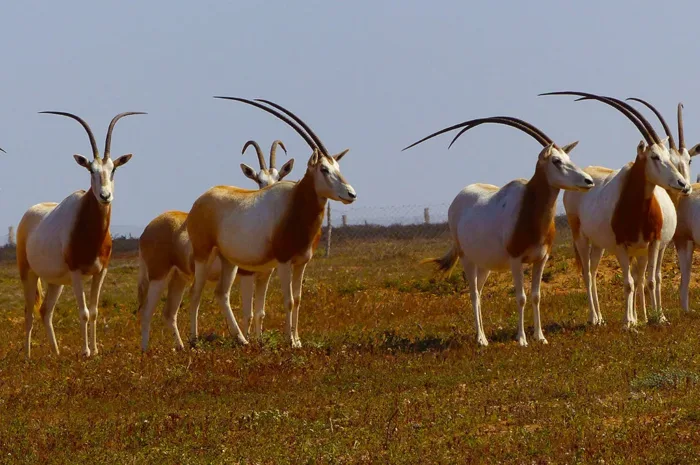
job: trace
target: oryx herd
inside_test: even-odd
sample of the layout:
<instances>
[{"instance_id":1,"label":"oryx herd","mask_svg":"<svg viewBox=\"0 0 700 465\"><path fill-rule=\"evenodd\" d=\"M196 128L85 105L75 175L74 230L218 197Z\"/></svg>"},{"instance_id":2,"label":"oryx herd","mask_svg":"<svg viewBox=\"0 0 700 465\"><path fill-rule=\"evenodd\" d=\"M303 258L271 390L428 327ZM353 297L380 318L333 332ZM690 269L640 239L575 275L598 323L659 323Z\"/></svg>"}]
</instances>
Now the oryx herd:
<instances>
[{"instance_id":1,"label":"oryx herd","mask_svg":"<svg viewBox=\"0 0 700 465\"><path fill-rule=\"evenodd\" d=\"M689 165L700 144L688 149L684 139L681 103L677 106L678 141L660 113L646 101L632 98L652 111L660 121L667 138L661 138L641 112L624 100L580 92L554 92L541 95L569 95L610 105L636 125L644 140L638 143L634 160L617 170L598 166L578 167L569 156L578 142L560 146L536 126L515 117L497 116L469 120L438 131L405 148L413 146L444 133L459 129L450 146L467 130L486 123L510 126L531 136L542 146L531 179L516 179L502 187L477 182L462 189L449 207L450 250L442 257L429 260L448 271L460 260L470 289L478 345L489 345L483 328L480 296L491 270L511 269L519 313L518 344L527 345L524 321L525 304L524 267L532 263L531 299L534 317L534 339L546 343L540 320L540 285L555 235L555 212L559 191L564 190L563 200L588 297L590 324L603 324L595 276L604 250L614 253L622 269L625 307L624 326L629 329L638 323L637 308L646 322L646 288L654 312L665 321L661 300L661 265L666 247L673 240L678 253L681 276L681 308L689 310L688 291L694 245L700 238L700 200L692 191ZM291 111L269 100L215 97L254 106L285 122L300 135L312 151L303 176L296 182L282 180L293 170L294 158L277 168L277 148L288 151L279 139L271 144L268 167L262 148L252 139L243 144L243 153L252 146L258 157L259 171L241 163L243 174L257 183L257 190L215 185L195 199L189 212L165 211L150 222L139 239L138 295L142 349L147 351L152 315L165 289L168 294L163 312L177 348L185 348L177 327L177 313L188 285L190 289L190 339L198 338L197 315L205 282L216 281L215 296L232 335L242 344L248 344L252 325L257 339L262 335L266 292L272 271L277 268L286 312L286 338L291 347L300 347L299 316L304 271L319 241L326 203L329 199L349 204L358 198L353 188L341 173L339 163L348 150L333 155L308 125ZM59 203L41 203L28 209L17 227L17 262L25 300L26 356L30 355L34 312L38 308L54 353L59 353L52 321L53 310L66 283L72 285L77 302L85 356L97 353L97 322L99 296L112 253L110 222L116 169L130 161L131 153L112 160L110 148L114 125L124 116L144 114L136 111L117 114L109 125L102 157L88 123L72 113L44 112L71 118L82 124L91 142L92 160L74 154L75 161L90 172L91 190L74 192ZM230 291L237 273L241 275L242 327L238 324L230 303ZM91 277L89 301L84 292L84 279Z\"/></svg>"}]
</instances>

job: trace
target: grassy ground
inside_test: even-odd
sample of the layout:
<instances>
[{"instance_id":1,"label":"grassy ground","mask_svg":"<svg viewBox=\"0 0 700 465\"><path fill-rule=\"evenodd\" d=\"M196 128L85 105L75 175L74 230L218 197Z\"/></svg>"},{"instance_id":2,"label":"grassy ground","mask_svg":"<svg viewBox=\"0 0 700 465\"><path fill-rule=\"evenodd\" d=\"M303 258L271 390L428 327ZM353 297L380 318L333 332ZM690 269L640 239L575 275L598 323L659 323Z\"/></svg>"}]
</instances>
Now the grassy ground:
<instances>
[{"instance_id":1,"label":"grassy ground","mask_svg":"<svg viewBox=\"0 0 700 465\"><path fill-rule=\"evenodd\" d=\"M700 444L700 316L679 311L677 288L679 279L673 250L666 253L663 296L670 326L644 325L636 332L621 331L622 285L615 259L604 257L599 287L606 327L587 328L586 298L568 246L559 246L546 269L542 310L548 344L521 348L514 342L517 318L509 273L492 274L484 289L484 324L491 346L476 348L471 307L459 272L448 280L435 280L429 268L417 265L418 260L444 251L445 241L382 242L348 243L335 249L333 258L316 258L308 268L299 322L304 349L290 350L282 340L283 317L277 278L273 278L268 304L264 345L234 347L208 289L200 318L200 330L211 337L194 349L174 353L171 337L160 318L154 320L150 353L142 354L139 348L139 320L134 313L136 268L134 258L115 259L105 282L99 321L100 355L87 360L81 359L78 321L70 289L66 289L57 309L55 326L62 355L51 356L43 328L36 323L32 361L24 360L22 303L14 266L7 262L0 269L0 462L13 463L556 463L698 463ZM187 311L182 307L180 328L187 335ZM694 281L690 300L698 306L698 281Z\"/></svg>"}]
</instances>

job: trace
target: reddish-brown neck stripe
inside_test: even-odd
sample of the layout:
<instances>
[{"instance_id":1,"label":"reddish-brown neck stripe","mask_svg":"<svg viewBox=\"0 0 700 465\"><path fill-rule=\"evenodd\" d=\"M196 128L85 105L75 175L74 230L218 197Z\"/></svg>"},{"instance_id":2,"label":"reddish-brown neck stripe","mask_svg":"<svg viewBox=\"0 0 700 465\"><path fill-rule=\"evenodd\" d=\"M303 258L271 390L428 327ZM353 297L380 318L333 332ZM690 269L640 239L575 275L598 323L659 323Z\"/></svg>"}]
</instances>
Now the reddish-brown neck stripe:
<instances>
[{"instance_id":1,"label":"reddish-brown neck stripe","mask_svg":"<svg viewBox=\"0 0 700 465\"><path fill-rule=\"evenodd\" d=\"M70 235L69 244L64 257L68 266L71 271L80 270L87 270L93 268L98 259L103 268L108 264L112 248L112 241L109 229L111 218L111 204L103 205L98 202L92 191L88 189L79 201L78 212Z\"/></svg>"},{"instance_id":2,"label":"reddish-brown neck stripe","mask_svg":"<svg viewBox=\"0 0 700 465\"><path fill-rule=\"evenodd\" d=\"M555 204L559 189L552 188L548 183L544 167L538 162L534 175L526 185L514 230L507 246L507 251L511 257L519 257L526 253L530 248L544 244L550 250L555 234L554 218L555 214Z\"/></svg>"},{"instance_id":3,"label":"reddish-brown neck stripe","mask_svg":"<svg viewBox=\"0 0 700 465\"><path fill-rule=\"evenodd\" d=\"M296 256L306 253L312 246L315 238L319 233L323 219L326 200L319 197L315 189L313 176L308 171L294 188L289 206L273 235L272 242L272 252L275 260L281 263L287 262Z\"/></svg>"},{"instance_id":4,"label":"reddish-brown neck stripe","mask_svg":"<svg viewBox=\"0 0 700 465\"><path fill-rule=\"evenodd\" d=\"M615 207L611 223L612 228L615 235L617 244L633 244L640 241L649 242L659 239L663 222L663 216L658 202L653 194L653 189L647 189L644 161L638 156L624 179L619 198Z\"/></svg>"}]
</instances>

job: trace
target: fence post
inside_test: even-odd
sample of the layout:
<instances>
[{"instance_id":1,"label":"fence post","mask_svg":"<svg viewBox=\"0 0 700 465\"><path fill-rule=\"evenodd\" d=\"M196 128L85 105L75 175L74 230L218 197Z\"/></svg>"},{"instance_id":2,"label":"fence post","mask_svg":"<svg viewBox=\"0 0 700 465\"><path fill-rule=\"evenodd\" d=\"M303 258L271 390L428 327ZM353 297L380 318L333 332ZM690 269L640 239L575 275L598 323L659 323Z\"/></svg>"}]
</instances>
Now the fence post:
<instances>
[{"instance_id":1,"label":"fence post","mask_svg":"<svg viewBox=\"0 0 700 465\"><path fill-rule=\"evenodd\" d=\"M428 224L430 223L430 219L429 208L426 207L424 210L424 224Z\"/></svg>"},{"instance_id":2,"label":"fence post","mask_svg":"<svg viewBox=\"0 0 700 465\"><path fill-rule=\"evenodd\" d=\"M326 253L326 257L330 257L331 247L331 236L332 232L331 215L331 208L330 201L327 206L327 234Z\"/></svg>"},{"instance_id":3,"label":"fence post","mask_svg":"<svg viewBox=\"0 0 700 465\"><path fill-rule=\"evenodd\" d=\"M14 226L9 226L8 231L8 245L13 246L15 245L15 235Z\"/></svg>"},{"instance_id":4,"label":"fence post","mask_svg":"<svg viewBox=\"0 0 700 465\"><path fill-rule=\"evenodd\" d=\"M343 214L345 215L342 215L342 226L345 227L347 226L347 215Z\"/></svg>"}]
</instances>

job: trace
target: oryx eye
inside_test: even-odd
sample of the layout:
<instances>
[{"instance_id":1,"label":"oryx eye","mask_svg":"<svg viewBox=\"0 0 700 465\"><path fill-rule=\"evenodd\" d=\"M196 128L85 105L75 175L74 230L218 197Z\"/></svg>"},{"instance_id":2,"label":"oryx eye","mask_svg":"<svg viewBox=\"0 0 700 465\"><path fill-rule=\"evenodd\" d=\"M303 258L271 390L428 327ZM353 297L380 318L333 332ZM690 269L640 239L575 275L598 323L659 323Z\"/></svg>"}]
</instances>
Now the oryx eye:
<instances>
[{"instance_id":1,"label":"oryx eye","mask_svg":"<svg viewBox=\"0 0 700 465\"><path fill-rule=\"evenodd\" d=\"M321 168L321 172L324 174L329 174L330 171L329 170L326 166L322 166Z\"/></svg>"},{"instance_id":2,"label":"oryx eye","mask_svg":"<svg viewBox=\"0 0 700 465\"><path fill-rule=\"evenodd\" d=\"M561 167L562 165L562 160L559 158L553 158L552 163L557 167Z\"/></svg>"},{"instance_id":3,"label":"oryx eye","mask_svg":"<svg viewBox=\"0 0 700 465\"><path fill-rule=\"evenodd\" d=\"M652 155L651 158L656 161L659 161L660 159L659 155Z\"/></svg>"}]
</instances>

